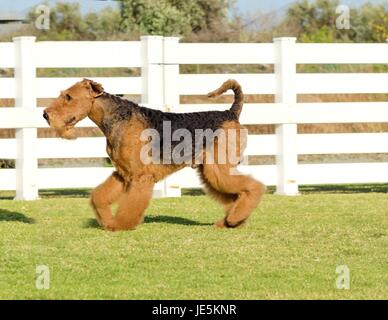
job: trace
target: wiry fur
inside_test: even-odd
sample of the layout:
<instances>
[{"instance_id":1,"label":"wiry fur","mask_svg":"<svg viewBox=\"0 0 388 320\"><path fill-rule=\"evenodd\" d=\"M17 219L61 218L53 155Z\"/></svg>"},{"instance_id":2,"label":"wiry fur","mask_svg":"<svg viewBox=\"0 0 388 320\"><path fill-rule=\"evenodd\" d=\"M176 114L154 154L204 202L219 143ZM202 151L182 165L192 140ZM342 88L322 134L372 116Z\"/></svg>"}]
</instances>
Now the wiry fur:
<instances>
[{"instance_id":1,"label":"wiry fur","mask_svg":"<svg viewBox=\"0 0 388 320\"><path fill-rule=\"evenodd\" d=\"M222 111L198 112L181 114L169 113L143 107L114 95L105 93L101 85L86 78L63 92L44 112L44 116L61 137L74 138L73 126L79 121L87 116L97 124L107 138L107 152L117 170L109 178L92 192L91 203L99 223L107 230L113 231L134 229L141 222L152 195L154 184L172 173L185 167L186 163L159 164L155 163L145 164L140 158L141 151L146 142L141 139L142 132L146 129L155 129L163 138L163 122L167 121L171 122L171 131L184 128L195 137L195 129L212 130L222 129L226 132L231 129L236 131L238 139L242 139L240 133L241 127L238 121L243 106L243 95L240 85L234 80L228 80L218 89L210 93L208 97L215 97L231 89L235 92L235 100L230 110ZM223 138L218 137L212 141L211 148L201 144L199 151L204 161L196 167L207 192L224 206L226 216L215 224L219 227L236 227L243 224L257 205L265 191L264 185L250 177L241 174L237 175L231 173L236 165L227 158L227 162L222 164L217 161L218 150L228 154L228 142L230 138L227 133ZM117 213L113 216L110 207L114 202L119 202ZM237 145L239 156L244 151ZM208 160L212 158L216 160L214 164Z\"/></svg>"}]
</instances>

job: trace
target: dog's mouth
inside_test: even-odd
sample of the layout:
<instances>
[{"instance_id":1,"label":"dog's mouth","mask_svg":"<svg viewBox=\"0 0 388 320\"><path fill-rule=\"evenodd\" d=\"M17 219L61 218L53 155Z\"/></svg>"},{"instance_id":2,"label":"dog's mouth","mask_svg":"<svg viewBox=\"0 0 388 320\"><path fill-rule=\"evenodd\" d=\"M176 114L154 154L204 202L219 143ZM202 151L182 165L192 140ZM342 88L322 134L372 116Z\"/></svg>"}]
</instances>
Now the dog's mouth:
<instances>
[{"instance_id":1,"label":"dog's mouth","mask_svg":"<svg viewBox=\"0 0 388 320\"><path fill-rule=\"evenodd\" d=\"M65 126L66 128L70 128L74 127L77 122L77 121L76 117L72 117L66 121L65 122Z\"/></svg>"},{"instance_id":2,"label":"dog's mouth","mask_svg":"<svg viewBox=\"0 0 388 320\"><path fill-rule=\"evenodd\" d=\"M75 131L74 127L76 124L78 122L76 117L71 117L65 121L65 123L64 127L59 130L57 130L58 135L62 138L70 140L75 139L76 139Z\"/></svg>"},{"instance_id":3,"label":"dog's mouth","mask_svg":"<svg viewBox=\"0 0 388 320\"><path fill-rule=\"evenodd\" d=\"M51 122L50 126L54 129L59 137L70 140L76 139L75 131L74 127L78 121L76 117L71 117L66 120L60 124L55 121L51 121Z\"/></svg>"}]
</instances>

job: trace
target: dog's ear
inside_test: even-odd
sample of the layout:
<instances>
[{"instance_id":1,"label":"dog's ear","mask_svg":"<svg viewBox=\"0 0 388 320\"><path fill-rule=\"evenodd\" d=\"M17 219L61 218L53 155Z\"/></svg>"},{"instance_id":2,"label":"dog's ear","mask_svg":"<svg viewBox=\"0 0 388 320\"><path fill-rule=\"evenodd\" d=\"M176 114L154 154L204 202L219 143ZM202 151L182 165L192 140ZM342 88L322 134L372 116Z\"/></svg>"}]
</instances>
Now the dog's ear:
<instances>
[{"instance_id":1,"label":"dog's ear","mask_svg":"<svg viewBox=\"0 0 388 320\"><path fill-rule=\"evenodd\" d=\"M96 98L100 96L104 93L104 89L101 84L98 83L92 80L84 78L82 82L86 84L86 85L89 89L92 96L92 97Z\"/></svg>"}]
</instances>

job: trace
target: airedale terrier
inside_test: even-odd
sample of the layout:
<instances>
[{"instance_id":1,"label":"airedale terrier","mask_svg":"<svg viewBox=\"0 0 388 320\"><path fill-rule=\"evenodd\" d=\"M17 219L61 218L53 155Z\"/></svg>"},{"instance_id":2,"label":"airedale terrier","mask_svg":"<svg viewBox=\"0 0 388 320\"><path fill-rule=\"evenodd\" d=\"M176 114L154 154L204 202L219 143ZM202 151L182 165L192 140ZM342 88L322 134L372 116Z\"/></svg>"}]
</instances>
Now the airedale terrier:
<instances>
[{"instance_id":1,"label":"airedale terrier","mask_svg":"<svg viewBox=\"0 0 388 320\"><path fill-rule=\"evenodd\" d=\"M228 80L218 89L208 94L209 97L217 97L231 88L236 96L230 110L186 113L169 113L140 106L135 103L105 92L101 84L85 79L63 91L50 107L44 110L43 116L60 137L68 139L75 138L74 125L87 116L101 129L107 139L107 152L116 170L105 182L95 188L91 195L91 203L98 221L104 229L112 231L134 229L143 221L144 213L150 201L155 183L184 167L191 166L197 169L206 191L223 205L226 213L225 217L216 223L216 227L236 227L243 224L260 201L265 191L265 186L251 177L236 173L235 168L238 163L230 161L228 155L225 162L218 161L221 154L227 154L231 144L222 142L230 141L229 132L234 132L237 141L242 140L242 127L238 121L243 105L243 93L239 84L234 80ZM171 160L171 154L178 142L170 136L181 129L193 135L199 130L224 131L226 135L213 136L210 147L200 139L193 143L185 143L183 149L179 148L178 154L189 149L190 156L183 157L184 161L173 159L168 162L162 160L167 156ZM144 152L144 147L150 143L150 137L144 139L144 133L147 129L164 137L157 141L168 140L174 145L167 147L163 142L162 152L153 154ZM234 146L239 158L243 152L244 144L235 142ZM116 215L112 215L110 207L115 202L119 203ZM171 126L166 136L165 122ZM187 158L202 161L192 163ZM162 161L148 161L156 158Z\"/></svg>"}]
</instances>

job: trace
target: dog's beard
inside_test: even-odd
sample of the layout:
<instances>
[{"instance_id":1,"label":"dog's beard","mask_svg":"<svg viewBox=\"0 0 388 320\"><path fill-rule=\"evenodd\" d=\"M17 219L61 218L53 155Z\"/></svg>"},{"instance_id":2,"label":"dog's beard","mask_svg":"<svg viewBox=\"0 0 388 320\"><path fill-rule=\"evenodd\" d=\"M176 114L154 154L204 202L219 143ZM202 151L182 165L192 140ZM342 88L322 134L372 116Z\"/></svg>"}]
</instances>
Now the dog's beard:
<instances>
[{"instance_id":1,"label":"dog's beard","mask_svg":"<svg viewBox=\"0 0 388 320\"><path fill-rule=\"evenodd\" d=\"M76 139L76 136L74 127L77 122L78 122L76 118L75 117L71 117L63 123L58 123L57 121L53 120L50 121L50 125L56 132L58 136L64 139L71 140Z\"/></svg>"},{"instance_id":2,"label":"dog's beard","mask_svg":"<svg viewBox=\"0 0 388 320\"><path fill-rule=\"evenodd\" d=\"M74 127L65 127L61 129L56 129L56 134L57 132L58 136L64 139L71 140L73 140L77 138L76 136Z\"/></svg>"}]
</instances>

